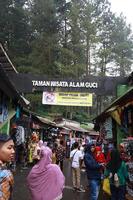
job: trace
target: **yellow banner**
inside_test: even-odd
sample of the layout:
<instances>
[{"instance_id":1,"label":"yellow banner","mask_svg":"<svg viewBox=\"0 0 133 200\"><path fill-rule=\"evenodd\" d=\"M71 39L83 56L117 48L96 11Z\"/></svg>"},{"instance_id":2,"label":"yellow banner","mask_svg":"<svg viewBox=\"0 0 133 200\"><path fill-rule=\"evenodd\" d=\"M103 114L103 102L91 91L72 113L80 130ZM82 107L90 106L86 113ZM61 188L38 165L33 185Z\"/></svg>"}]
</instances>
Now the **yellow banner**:
<instances>
[{"instance_id":1,"label":"yellow banner","mask_svg":"<svg viewBox=\"0 0 133 200\"><path fill-rule=\"evenodd\" d=\"M43 92L42 104L49 105L56 105L73 106L82 106L91 107L92 105L92 94L88 93L84 93L70 92Z\"/></svg>"}]
</instances>

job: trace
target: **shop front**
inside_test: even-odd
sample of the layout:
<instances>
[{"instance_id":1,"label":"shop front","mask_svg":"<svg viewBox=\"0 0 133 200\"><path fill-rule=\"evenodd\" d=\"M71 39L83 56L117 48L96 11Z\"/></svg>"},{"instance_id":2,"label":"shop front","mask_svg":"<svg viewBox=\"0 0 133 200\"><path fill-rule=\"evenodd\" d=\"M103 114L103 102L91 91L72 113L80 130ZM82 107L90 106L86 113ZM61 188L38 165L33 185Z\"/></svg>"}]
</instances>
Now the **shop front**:
<instances>
[{"instance_id":1,"label":"shop front","mask_svg":"<svg viewBox=\"0 0 133 200\"><path fill-rule=\"evenodd\" d=\"M112 141L115 147L117 147L120 151L122 158L126 163L128 167L129 175L129 180L127 186L127 199L129 200L133 199L133 148L133 87L131 87L126 93L117 99L102 113L97 117L95 119L95 128L99 129L100 133L104 140L109 141L113 140Z\"/></svg>"}]
</instances>

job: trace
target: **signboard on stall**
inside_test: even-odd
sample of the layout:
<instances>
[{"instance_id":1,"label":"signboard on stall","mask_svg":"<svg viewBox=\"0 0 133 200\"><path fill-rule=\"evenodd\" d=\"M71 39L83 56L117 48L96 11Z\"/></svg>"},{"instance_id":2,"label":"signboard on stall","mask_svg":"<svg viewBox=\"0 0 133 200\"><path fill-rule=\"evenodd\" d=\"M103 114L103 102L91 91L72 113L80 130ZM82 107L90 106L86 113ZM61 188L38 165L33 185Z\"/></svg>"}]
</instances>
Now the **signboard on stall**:
<instances>
[{"instance_id":1,"label":"signboard on stall","mask_svg":"<svg viewBox=\"0 0 133 200\"><path fill-rule=\"evenodd\" d=\"M43 92L42 103L42 104L49 105L55 105L72 106L82 106L91 107L92 105L92 94L88 93L69 92Z\"/></svg>"}]
</instances>

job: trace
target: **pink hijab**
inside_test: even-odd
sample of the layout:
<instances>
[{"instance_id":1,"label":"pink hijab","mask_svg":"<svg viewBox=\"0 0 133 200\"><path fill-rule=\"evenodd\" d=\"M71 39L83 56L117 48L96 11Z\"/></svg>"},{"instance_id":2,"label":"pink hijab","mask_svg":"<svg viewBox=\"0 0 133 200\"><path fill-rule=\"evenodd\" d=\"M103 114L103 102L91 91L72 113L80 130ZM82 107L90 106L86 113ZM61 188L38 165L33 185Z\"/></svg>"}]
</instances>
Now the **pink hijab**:
<instances>
[{"instance_id":1,"label":"pink hijab","mask_svg":"<svg viewBox=\"0 0 133 200\"><path fill-rule=\"evenodd\" d=\"M46 147L42 147L41 150L41 158L39 162L33 167L28 176L27 179L28 186L32 197L32 200L55 200L58 196L62 195L65 179L60 169L57 165L53 164L51 164L52 160L51 161L52 152L50 148Z\"/></svg>"}]
</instances>

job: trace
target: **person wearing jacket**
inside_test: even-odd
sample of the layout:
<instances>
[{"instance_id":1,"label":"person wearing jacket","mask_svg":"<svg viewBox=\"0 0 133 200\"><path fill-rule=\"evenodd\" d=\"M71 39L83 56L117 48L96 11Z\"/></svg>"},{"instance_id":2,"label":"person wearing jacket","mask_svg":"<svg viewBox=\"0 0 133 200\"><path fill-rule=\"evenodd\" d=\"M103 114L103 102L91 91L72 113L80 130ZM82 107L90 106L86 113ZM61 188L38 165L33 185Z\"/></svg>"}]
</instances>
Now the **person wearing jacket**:
<instances>
[{"instance_id":1,"label":"person wearing jacket","mask_svg":"<svg viewBox=\"0 0 133 200\"><path fill-rule=\"evenodd\" d=\"M95 159L94 154L95 148L94 144L90 144L92 145L87 145L86 152L85 150L84 162L86 167L87 177L89 182L90 190L90 198L88 199L93 200L97 200L98 198L99 191L100 187L101 175L101 171L100 173L101 165L103 164L98 164Z\"/></svg>"},{"instance_id":2,"label":"person wearing jacket","mask_svg":"<svg viewBox=\"0 0 133 200\"><path fill-rule=\"evenodd\" d=\"M111 153L111 159L106 168L105 174L105 177L109 177L110 181L111 196L111 200L125 200L126 188L126 182L128 179L128 173L127 168L125 162L121 160L120 154L118 150L113 150Z\"/></svg>"}]
</instances>

